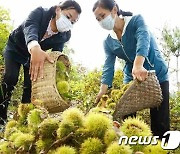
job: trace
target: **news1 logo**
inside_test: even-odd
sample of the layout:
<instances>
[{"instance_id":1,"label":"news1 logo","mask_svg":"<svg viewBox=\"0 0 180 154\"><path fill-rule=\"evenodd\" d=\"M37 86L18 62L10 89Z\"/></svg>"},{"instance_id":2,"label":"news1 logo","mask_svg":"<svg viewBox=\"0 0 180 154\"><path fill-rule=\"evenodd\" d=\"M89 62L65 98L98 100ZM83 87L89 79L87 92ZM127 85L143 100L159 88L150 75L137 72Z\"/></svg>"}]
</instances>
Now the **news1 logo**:
<instances>
[{"instance_id":1,"label":"news1 logo","mask_svg":"<svg viewBox=\"0 0 180 154\"><path fill-rule=\"evenodd\" d=\"M132 136L128 138L127 136L121 136L119 140L119 145L120 143L121 145L124 138L124 142L123 142L126 146L127 144L131 145L135 145L137 144L144 145L156 145L158 142L159 136L143 136L145 137L139 136L140 137L136 136ZM166 131L168 132L164 133L163 138L162 136L161 147L165 150L173 150L177 148L180 144L180 131ZM167 136L169 136L168 140L167 141Z\"/></svg>"},{"instance_id":2,"label":"news1 logo","mask_svg":"<svg viewBox=\"0 0 180 154\"><path fill-rule=\"evenodd\" d=\"M166 145L165 138L162 138L161 147L166 150L172 150L178 148L178 147L180 144L180 131L168 131L162 136L166 137L165 136L169 135L169 138L167 143Z\"/></svg>"}]
</instances>

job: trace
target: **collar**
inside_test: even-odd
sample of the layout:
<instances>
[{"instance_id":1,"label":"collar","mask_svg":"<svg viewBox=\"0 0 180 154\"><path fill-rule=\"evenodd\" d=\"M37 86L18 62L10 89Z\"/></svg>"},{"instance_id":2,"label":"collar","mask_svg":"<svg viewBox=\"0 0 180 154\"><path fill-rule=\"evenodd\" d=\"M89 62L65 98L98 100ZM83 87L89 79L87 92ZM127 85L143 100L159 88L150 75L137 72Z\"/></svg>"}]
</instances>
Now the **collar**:
<instances>
[{"instance_id":1,"label":"collar","mask_svg":"<svg viewBox=\"0 0 180 154\"><path fill-rule=\"evenodd\" d=\"M133 16L125 16L124 18L123 16L125 23L123 29L122 36L123 36L126 30L126 28L128 24L132 17ZM118 40L118 38L115 32L113 31L115 30L111 30L110 32L110 36L114 39Z\"/></svg>"},{"instance_id":2,"label":"collar","mask_svg":"<svg viewBox=\"0 0 180 154\"><path fill-rule=\"evenodd\" d=\"M57 32L53 32L51 28L51 19L50 21L47 29L48 35L53 35L59 33Z\"/></svg>"},{"instance_id":3,"label":"collar","mask_svg":"<svg viewBox=\"0 0 180 154\"><path fill-rule=\"evenodd\" d=\"M53 32L51 28L51 27L50 23L51 25L51 20L50 20L46 31L41 41L43 41L48 38L58 33L59 32Z\"/></svg>"}]
</instances>

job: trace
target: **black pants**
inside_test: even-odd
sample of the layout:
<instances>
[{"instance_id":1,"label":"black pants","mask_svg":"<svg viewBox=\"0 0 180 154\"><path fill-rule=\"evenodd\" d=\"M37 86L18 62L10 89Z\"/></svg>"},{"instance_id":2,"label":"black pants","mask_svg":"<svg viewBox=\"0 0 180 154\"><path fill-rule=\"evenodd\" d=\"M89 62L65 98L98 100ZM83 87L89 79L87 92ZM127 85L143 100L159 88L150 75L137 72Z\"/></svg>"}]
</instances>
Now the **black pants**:
<instances>
[{"instance_id":1,"label":"black pants","mask_svg":"<svg viewBox=\"0 0 180 154\"><path fill-rule=\"evenodd\" d=\"M151 129L153 133L153 135L160 136L161 139L162 137L165 132L170 130L170 122L169 105L169 83L170 82L166 81L160 84L162 90L163 100L160 106L161 107L150 109L151 123Z\"/></svg>"},{"instance_id":2,"label":"black pants","mask_svg":"<svg viewBox=\"0 0 180 154\"><path fill-rule=\"evenodd\" d=\"M169 104L169 81L165 81L160 84L162 92L163 98L161 105L159 107L150 109L151 125L151 129L154 136L159 136L161 138L166 131L170 130L170 125ZM129 116L134 117L132 116L136 116L136 113L130 115L128 115L124 117L124 119L128 117Z\"/></svg>"},{"instance_id":3,"label":"black pants","mask_svg":"<svg viewBox=\"0 0 180 154\"><path fill-rule=\"evenodd\" d=\"M7 119L7 110L8 106L12 93L13 89L14 91L14 86L16 85L18 81L19 73L21 65L21 64L17 62L13 59L7 56L5 58L5 68L2 81L1 83L1 87L0 104L0 120L1 118L5 120ZM24 103L30 103L31 101L31 82L29 72L29 68L23 66L24 72L24 80L23 93L21 102Z\"/></svg>"}]
</instances>

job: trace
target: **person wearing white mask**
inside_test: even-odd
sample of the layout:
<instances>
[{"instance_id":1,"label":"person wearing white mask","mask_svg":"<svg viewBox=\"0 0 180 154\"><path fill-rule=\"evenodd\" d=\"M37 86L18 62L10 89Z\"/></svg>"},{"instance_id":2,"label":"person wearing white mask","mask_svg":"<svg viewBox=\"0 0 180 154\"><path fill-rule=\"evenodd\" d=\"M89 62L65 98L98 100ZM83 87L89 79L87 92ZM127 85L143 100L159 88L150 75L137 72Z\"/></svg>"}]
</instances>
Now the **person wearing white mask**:
<instances>
[{"instance_id":1,"label":"person wearing white mask","mask_svg":"<svg viewBox=\"0 0 180 154\"><path fill-rule=\"evenodd\" d=\"M23 90L22 103L31 103L31 80L36 81L37 77L39 76L43 78L43 65L46 58L49 62L53 63L53 62L45 51L52 48L52 51L58 51L62 52L65 43L70 39L71 35L71 31L73 24L77 22L81 13L81 7L76 1L72 0L66 0L59 3L59 5L48 8L50 9L39 7L32 11L24 22L10 34L7 44L4 51L5 67L3 78L1 83L0 98L0 127L6 124L7 116L7 111L8 105L10 101L11 95L14 87L17 83L19 75L20 66L23 65L24 73L24 85Z\"/></svg>"},{"instance_id":2,"label":"person wearing white mask","mask_svg":"<svg viewBox=\"0 0 180 154\"><path fill-rule=\"evenodd\" d=\"M146 80L148 74L148 70L155 70L158 79L161 87L163 98L161 105L157 108L150 109L151 123L151 129L154 135L158 136L162 139L163 134L170 129L169 108L169 89L168 68L162 56L161 55L155 40L144 20L141 15L135 15L133 16L131 12L125 12L119 9L117 3L113 0L99 0L94 4L93 11L95 16L101 27L107 30L111 30L104 42L105 57L105 64L104 64L100 90L96 98L96 103L98 103L102 96L106 93L108 88L112 87L112 83L114 74L114 68L116 57L125 60L125 66L123 70L124 74L124 83L127 83L136 78L140 81ZM127 116L123 117L126 118Z\"/></svg>"}]
</instances>

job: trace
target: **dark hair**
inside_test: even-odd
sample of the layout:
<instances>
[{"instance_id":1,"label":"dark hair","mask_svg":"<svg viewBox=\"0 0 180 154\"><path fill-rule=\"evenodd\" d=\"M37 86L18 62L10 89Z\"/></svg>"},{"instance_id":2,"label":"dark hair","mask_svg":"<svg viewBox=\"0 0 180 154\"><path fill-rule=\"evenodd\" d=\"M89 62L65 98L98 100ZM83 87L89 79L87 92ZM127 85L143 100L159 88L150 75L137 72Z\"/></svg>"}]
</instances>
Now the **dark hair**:
<instances>
[{"instance_id":1,"label":"dark hair","mask_svg":"<svg viewBox=\"0 0 180 154\"><path fill-rule=\"evenodd\" d=\"M76 1L72 0L65 0L61 2L60 2L58 6L63 10L66 9L75 9L80 15L82 11L80 6Z\"/></svg>"},{"instance_id":2,"label":"dark hair","mask_svg":"<svg viewBox=\"0 0 180 154\"><path fill-rule=\"evenodd\" d=\"M99 0L94 4L93 11L94 12L98 6L99 7L106 9L110 11L112 11L113 7L116 6L117 8L117 12L118 16L122 15L123 16L131 16L134 14L130 12L121 11L123 10L119 9L119 7L117 3L113 0Z\"/></svg>"}]
</instances>

